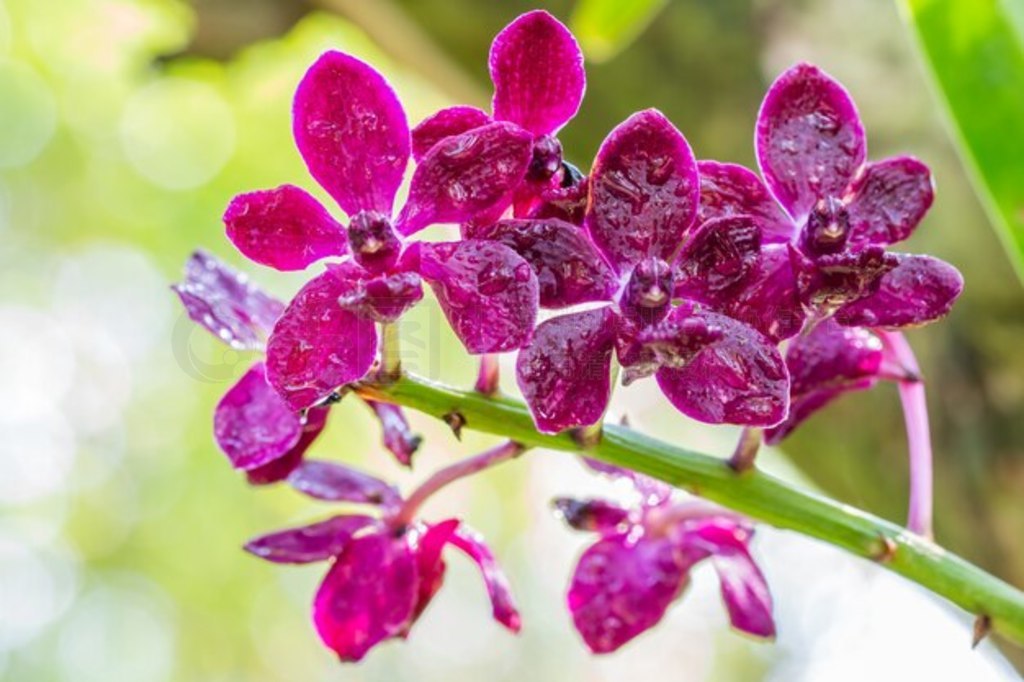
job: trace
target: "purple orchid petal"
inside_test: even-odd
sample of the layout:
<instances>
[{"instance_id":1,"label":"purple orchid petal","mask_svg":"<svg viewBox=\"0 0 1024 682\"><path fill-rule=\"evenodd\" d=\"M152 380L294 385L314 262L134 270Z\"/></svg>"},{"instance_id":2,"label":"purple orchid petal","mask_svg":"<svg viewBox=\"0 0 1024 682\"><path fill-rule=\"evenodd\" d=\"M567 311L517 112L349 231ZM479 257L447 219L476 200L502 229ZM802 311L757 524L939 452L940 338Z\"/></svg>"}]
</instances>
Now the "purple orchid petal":
<instances>
[{"instance_id":1,"label":"purple orchid petal","mask_svg":"<svg viewBox=\"0 0 1024 682\"><path fill-rule=\"evenodd\" d=\"M184 280L172 287L182 302L189 317L222 341L239 350L257 350L263 348L263 341L284 309L284 305L264 292L249 280L248 276L232 268L205 251L196 250L186 263Z\"/></svg>"},{"instance_id":2,"label":"purple orchid petal","mask_svg":"<svg viewBox=\"0 0 1024 682\"><path fill-rule=\"evenodd\" d=\"M422 438L411 430L402 407L392 404L373 400L365 399L366 404L373 410L381 425L383 442L385 446L403 466L411 467L413 455L421 444Z\"/></svg>"},{"instance_id":3,"label":"purple orchid petal","mask_svg":"<svg viewBox=\"0 0 1024 682\"><path fill-rule=\"evenodd\" d=\"M296 469L303 460L304 454L325 428L328 414L330 410L327 406L312 408L306 411L303 421L301 436L296 444L286 453L276 460L257 468L246 471L247 482L252 485L267 485L283 481Z\"/></svg>"},{"instance_id":4,"label":"purple orchid petal","mask_svg":"<svg viewBox=\"0 0 1024 682\"><path fill-rule=\"evenodd\" d=\"M962 276L955 267L931 256L897 254L898 265L882 277L876 292L842 307L836 313L836 320L844 326L864 326L900 329L928 324L946 315L962 291L964 283Z\"/></svg>"},{"instance_id":5,"label":"purple orchid petal","mask_svg":"<svg viewBox=\"0 0 1024 682\"><path fill-rule=\"evenodd\" d=\"M521 348L530 337L535 323L539 297L538 282L528 263L511 249L501 244L482 240L466 240L455 242L413 244L407 251L408 262L431 286L452 328L471 354L504 352Z\"/></svg>"},{"instance_id":6,"label":"purple orchid petal","mask_svg":"<svg viewBox=\"0 0 1024 682\"><path fill-rule=\"evenodd\" d=\"M412 131L412 151L414 160L419 163L426 154L440 141L451 136L458 135L493 122L490 116L479 109L468 106L454 106L439 111L421 122Z\"/></svg>"},{"instance_id":7,"label":"purple orchid petal","mask_svg":"<svg viewBox=\"0 0 1024 682\"><path fill-rule=\"evenodd\" d=\"M700 179L700 206L697 223L701 224L712 219L738 215L749 215L755 220L762 232L763 241L770 243L790 241L796 229L791 219L783 211L757 175L745 167L735 164L712 161L698 161Z\"/></svg>"},{"instance_id":8,"label":"purple orchid petal","mask_svg":"<svg viewBox=\"0 0 1024 682\"><path fill-rule=\"evenodd\" d=\"M303 564L329 560L338 555L357 532L378 522L372 517L360 515L334 516L324 521L305 526L279 531L256 538L248 542L243 548L248 552L269 562L291 564Z\"/></svg>"},{"instance_id":9,"label":"purple orchid petal","mask_svg":"<svg viewBox=\"0 0 1024 682\"><path fill-rule=\"evenodd\" d=\"M581 176L578 180L567 186L549 187L541 191L537 197L538 201L531 209L527 217L538 219L548 219L555 218L577 226L583 224L585 216L589 193L589 180ZM563 185L568 180L563 177Z\"/></svg>"},{"instance_id":10,"label":"purple orchid petal","mask_svg":"<svg viewBox=\"0 0 1024 682\"><path fill-rule=\"evenodd\" d=\"M289 484L298 491L315 499L333 502L347 502L394 507L401 503L401 497L395 487L369 474L335 462L312 460L305 460L288 477Z\"/></svg>"},{"instance_id":11,"label":"purple orchid petal","mask_svg":"<svg viewBox=\"0 0 1024 682\"><path fill-rule=\"evenodd\" d=\"M557 219L537 220L510 219L501 221L475 231L476 238L500 242L515 251L531 265L537 277L540 289L540 306L550 308L565 307L585 302L610 300L618 287L618 278L582 230L575 226Z\"/></svg>"},{"instance_id":12,"label":"purple orchid petal","mask_svg":"<svg viewBox=\"0 0 1024 682\"><path fill-rule=\"evenodd\" d=\"M300 440L303 428L300 415L288 405L267 381L264 364L257 361L222 398L215 409L214 418L214 432L217 443L236 469L249 470L264 466L286 455Z\"/></svg>"},{"instance_id":13,"label":"purple orchid petal","mask_svg":"<svg viewBox=\"0 0 1024 682\"><path fill-rule=\"evenodd\" d=\"M747 546L750 538L750 529L743 524L738 524L731 520L716 519L702 524L693 533L708 549L712 563L718 575L723 599L726 605L732 625L737 629L757 637L770 638L775 637L775 626L772 614L772 599L765 578L749 553Z\"/></svg>"},{"instance_id":14,"label":"purple orchid petal","mask_svg":"<svg viewBox=\"0 0 1024 682\"><path fill-rule=\"evenodd\" d=\"M679 256L676 296L698 301L754 327L776 342L798 334L806 317L799 295L787 247L781 244L761 245L762 233L754 219L748 216L737 215L708 220L695 231Z\"/></svg>"},{"instance_id":15,"label":"purple orchid petal","mask_svg":"<svg viewBox=\"0 0 1024 682\"><path fill-rule=\"evenodd\" d=\"M343 255L349 249L344 227L333 219L318 201L303 190L292 185L283 185L275 189L237 195L230 203L223 217L228 237L241 253L253 261L283 271L300 270L325 257Z\"/></svg>"},{"instance_id":16,"label":"purple orchid petal","mask_svg":"<svg viewBox=\"0 0 1024 682\"><path fill-rule=\"evenodd\" d=\"M791 378L791 409L785 421L765 432L765 441L771 445L780 442L802 422L844 392L866 389L874 384L881 370L883 355L883 348L880 339L863 328L843 328L831 318L820 323L808 334L795 338L787 348L786 361Z\"/></svg>"},{"instance_id":17,"label":"purple orchid petal","mask_svg":"<svg viewBox=\"0 0 1024 682\"><path fill-rule=\"evenodd\" d=\"M617 534L622 532L622 524L628 521L630 517L630 510L609 501L598 499L579 500L571 498L559 498L554 501L554 505L562 519L572 528L577 530L597 532L601 534Z\"/></svg>"},{"instance_id":18,"label":"purple orchid petal","mask_svg":"<svg viewBox=\"0 0 1024 682\"><path fill-rule=\"evenodd\" d=\"M769 89L759 112L755 139L758 162L768 186L779 201L797 221L802 221L816 202L829 197L842 197L846 188L864 162L866 155L865 133L853 101L841 85L814 65L800 63L781 74Z\"/></svg>"},{"instance_id":19,"label":"purple orchid petal","mask_svg":"<svg viewBox=\"0 0 1024 682\"><path fill-rule=\"evenodd\" d=\"M696 218L699 203L700 187L696 162L686 138L659 112L652 109L634 114L610 133L599 150L589 179L591 204L585 223L595 243L620 273L646 257L658 258L670 262Z\"/></svg>"},{"instance_id":20,"label":"purple orchid petal","mask_svg":"<svg viewBox=\"0 0 1024 682\"><path fill-rule=\"evenodd\" d=\"M823 315L831 314L842 306L870 295L877 291L884 276L895 268L901 262L895 254L886 253L883 247L869 244L858 251L848 251L809 258L792 245L788 245L791 265L800 299L805 306Z\"/></svg>"},{"instance_id":21,"label":"purple orchid petal","mask_svg":"<svg viewBox=\"0 0 1024 682\"><path fill-rule=\"evenodd\" d=\"M337 277L351 284L351 289L337 299L340 307L351 312L360 318L383 323L396 322L403 314L422 300L423 294L421 278L415 272L398 272L367 278L365 270L350 261L345 263L328 265L329 271Z\"/></svg>"},{"instance_id":22,"label":"purple orchid petal","mask_svg":"<svg viewBox=\"0 0 1024 682\"><path fill-rule=\"evenodd\" d=\"M691 302L684 302L681 306L673 310L671 316L654 325L638 328L624 323L620 325L616 348L619 361L624 369L623 384L627 385L653 374L662 367L683 368L703 349L718 342L723 334L723 329L710 318L697 313L698 307Z\"/></svg>"},{"instance_id":23,"label":"purple orchid petal","mask_svg":"<svg viewBox=\"0 0 1024 682\"><path fill-rule=\"evenodd\" d=\"M885 246L899 242L909 237L934 202L934 188L930 171L926 165L911 157L895 157L878 162L867 164L848 190L852 198L848 206L851 245L855 247L862 244L871 243Z\"/></svg>"},{"instance_id":24,"label":"purple orchid petal","mask_svg":"<svg viewBox=\"0 0 1024 682\"><path fill-rule=\"evenodd\" d=\"M524 178L532 158L532 139L528 132L510 123L497 122L439 141L422 159L412 177L408 200L397 221L397 228L403 235L411 235L432 223L465 223L477 214L491 209L502 210L510 203L515 189Z\"/></svg>"},{"instance_id":25,"label":"purple orchid petal","mask_svg":"<svg viewBox=\"0 0 1024 682\"><path fill-rule=\"evenodd\" d=\"M555 133L575 116L581 104L586 84L582 52L571 32L548 12L536 10L520 16L500 32L493 41L489 58L490 74L495 87L492 110L496 119L516 123L537 136Z\"/></svg>"},{"instance_id":26,"label":"purple orchid petal","mask_svg":"<svg viewBox=\"0 0 1024 682\"><path fill-rule=\"evenodd\" d=\"M657 624L673 601L680 595L688 583L688 562L669 540L641 538L632 541L628 533L602 538L585 551L576 567L568 594L568 604L575 626L589 648L595 653L608 653L614 651L638 635Z\"/></svg>"},{"instance_id":27,"label":"purple orchid petal","mask_svg":"<svg viewBox=\"0 0 1024 682\"><path fill-rule=\"evenodd\" d=\"M323 54L309 69L298 86L293 105L293 133L299 150L311 174L350 217L363 210L372 210L391 216L395 194L402 181L410 153L410 136L405 114L392 88L376 70L353 56L330 50Z\"/></svg>"},{"instance_id":28,"label":"purple orchid petal","mask_svg":"<svg viewBox=\"0 0 1024 682\"><path fill-rule=\"evenodd\" d=\"M779 351L769 339L751 327L724 315L707 311L689 312L684 307L676 310L669 319L682 320L692 316L721 330L721 339L701 349L685 366L679 368L667 367L658 370L656 378L664 394L677 409L694 419L708 423L726 423L753 426L772 426L785 418L789 405L789 376Z\"/></svg>"},{"instance_id":29,"label":"purple orchid petal","mask_svg":"<svg viewBox=\"0 0 1024 682\"><path fill-rule=\"evenodd\" d=\"M461 524L450 538L449 543L461 550L475 562L480 569L492 606L493 618L514 633L519 633L521 626L521 618L515 604L507 578L483 538L475 531Z\"/></svg>"},{"instance_id":30,"label":"purple orchid petal","mask_svg":"<svg viewBox=\"0 0 1024 682\"><path fill-rule=\"evenodd\" d=\"M373 646L385 640L406 634L415 612L419 590L416 561L412 551L405 539L395 537L390 530L351 539L337 559L321 584L314 601L314 622L322 641L344 661L360 661Z\"/></svg>"},{"instance_id":31,"label":"purple orchid petal","mask_svg":"<svg viewBox=\"0 0 1024 682\"><path fill-rule=\"evenodd\" d=\"M344 309L338 303L339 298L350 293L353 285L340 279L329 271L310 281L300 290L276 324L268 342L267 355L267 378L293 409L306 408L329 395L338 387L364 377L376 359L377 333L373 322Z\"/></svg>"},{"instance_id":32,"label":"purple orchid petal","mask_svg":"<svg viewBox=\"0 0 1024 682\"><path fill-rule=\"evenodd\" d=\"M419 580L419 591L413 621L419 617L442 586L446 570L446 565L442 556L444 548L453 536L460 524L459 519L448 519L439 523L427 525L419 537L416 550L416 557Z\"/></svg>"},{"instance_id":33,"label":"purple orchid petal","mask_svg":"<svg viewBox=\"0 0 1024 682\"><path fill-rule=\"evenodd\" d=\"M538 326L529 345L521 350L517 359L517 382L531 411L538 430L545 433L556 433L570 427L589 425L599 420L605 412L610 396L610 367L615 340L616 316L608 306L601 309L568 314L548 320Z\"/></svg>"}]
</instances>

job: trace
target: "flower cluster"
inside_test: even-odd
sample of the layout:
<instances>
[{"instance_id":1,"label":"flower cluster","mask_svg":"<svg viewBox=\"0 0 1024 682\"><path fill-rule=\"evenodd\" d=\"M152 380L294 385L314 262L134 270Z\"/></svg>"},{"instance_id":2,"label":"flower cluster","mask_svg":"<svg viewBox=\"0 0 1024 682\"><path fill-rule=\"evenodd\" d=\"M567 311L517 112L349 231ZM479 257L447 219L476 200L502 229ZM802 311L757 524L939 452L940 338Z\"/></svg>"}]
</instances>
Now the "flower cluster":
<instances>
[{"instance_id":1,"label":"flower cluster","mask_svg":"<svg viewBox=\"0 0 1024 682\"><path fill-rule=\"evenodd\" d=\"M283 481L317 499L369 506L373 513L337 515L319 523L262 537L246 545L251 553L277 563L332 562L315 600L314 619L322 640L344 660L358 660L381 641L405 636L442 584L446 545L463 550L482 568L498 621L515 632L520 622L506 583L485 543L460 520L418 521L413 517L423 499L455 480L518 455L524 447L512 442L439 471L407 498L381 480L336 463L304 459L305 452L327 424L330 407L360 382L393 381L400 370L393 359L396 321L422 300L425 281L467 352L487 357L517 350L516 380L540 433L599 428L621 369L623 384L652 377L677 411L702 422L746 426L745 440L777 442L836 396L889 378L904 387L913 451L927 458L927 421L922 428L919 372L900 331L945 316L963 287L955 268L929 256L889 253L885 247L908 238L933 202L929 169L908 156L867 163L864 129L847 91L820 70L804 63L784 72L770 88L759 113L755 138L761 176L736 164L697 160L688 140L661 112L637 112L610 132L585 174L565 160L557 133L577 114L585 92L584 57L570 31L545 11L521 16L497 35L489 59L494 92L491 114L466 105L443 109L412 129L391 86L372 67L346 54L328 51L313 64L298 85L293 108L293 135L310 174L347 217L344 223L304 190L291 184L235 196L224 215L227 236L242 254L262 265L291 272L327 261L286 306L204 251L192 256L177 292L191 317L229 345L262 355L220 401L214 417L215 441L254 485ZM669 488L630 472L604 467L603 471L632 481L640 501L634 509L596 500L559 500L557 506L570 525L599 535L579 561L568 595L569 610L584 641L595 652L610 652L657 623L688 583L691 567L706 559L716 568L732 625L755 636L774 637L770 594L749 550L753 526L740 516L699 502L676 500ZM384 444L407 467L419 442L398 407L366 400L382 424ZM435 223L459 225L460 239L438 242L412 238ZM403 207L394 204L411 158L415 163ZM558 311L538 324L539 308Z\"/></svg>"}]
</instances>

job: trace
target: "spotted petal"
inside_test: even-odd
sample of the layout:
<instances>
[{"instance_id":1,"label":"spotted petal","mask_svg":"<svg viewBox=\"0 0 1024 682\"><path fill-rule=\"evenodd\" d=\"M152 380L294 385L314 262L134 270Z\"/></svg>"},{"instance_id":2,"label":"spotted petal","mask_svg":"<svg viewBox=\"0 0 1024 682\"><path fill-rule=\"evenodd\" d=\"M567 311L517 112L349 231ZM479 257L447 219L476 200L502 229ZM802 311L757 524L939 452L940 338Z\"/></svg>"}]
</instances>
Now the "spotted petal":
<instances>
[{"instance_id":1,"label":"spotted petal","mask_svg":"<svg viewBox=\"0 0 1024 682\"><path fill-rule=\"evenodd\" d=\"M866 142L863 127L852 99L841 85L815 66L801 62L782 74L771 86L762 104L758 117L755 140L758 162L768 186L779 201L798 222L803 220L817 201L827 197L842 197L844 191L864 162L866 155Z\"/></svg>"},{"instance_id":2,"label":"spotted petal","mask_svg":"<svg viewBox=\"0 0 1024 682\"><path fill-rule=\"evenodd\" d=\"M398 231L409 236L432 223L464 223L482 212L507 206L511 201L515 189L524 178L532 157L532 138L528 132L510 123L497 122L442 140L429 150L418 165L411 181L408 200L397 221Z\"/></svg>"},{"instance_id":3,"label":"spotted petal","mask_svg":"<svg viewBox=\"0 0 1024 682\"><path fill-rule=\"evenodd\" d=\"M340 279L329 271L310 281L299 291L275 326L267 347L267 378L293 409L306 408L329 395L339 386L361 379L369 370L375 359L377 347L377 336L374 323L342 308L337 300L351 291L352 285Z\"/></svg>"},{"instance_id":4,"label":"spotted petal","mask_svg":"<svg viewBox=\"0 0 1024 682\"><path fill-rule=\"evenodd\" d=\"M684 366L679 368L665 367L657 371L656 378L664 394L677 409L696 420L708 423L727 423L752 426L772 426L785 418L789 405L789 376L779 351L769 339L751 327L724 315L707 311L690 312L680 307L668 320L679 315L701 319L722 331L720 340L703 348Z\"/></svg>"},{"instance_id":5,"label":"spotted petal","mask_svg":"<svg viewBox=\"0 0 1024 682\"><path fill-rule=\"evenodd\" d=\"M685 138L660 112L650 109L633 115L610 133L599 150L590 177L590 209L585 222L595 243L619 272L625 272L645 257L654 257L670 262L697 216L700 188L696 162Z\"/></svg>"},{"instance_id":6,"label":"spotted petal","mask_svg":"<svg viewBox=\"0 0 1024 682\"><path fill-rule=\"evenodd\" d=\"M536 136L555 133L575 116L581 104L585 88L585 75L582 51L570 31L549 13L536 10L520 16L499 33L492 44L489 61L491 78L494 83L493 113L496 119L511 121L527 129Z\"/></svg>"},{"instance_id":7,"label":"spotted petal","mask_svg":"<svg viewBox=\"0 0 1024 682\"><path fill-rule=\"evenodd\" d=\"M869 388L877 379L882 365L883 353L881 340L865 329L842 327L830 318L820 323L808 334L794 339L787 349L786 362L791 378L791 409L785 421L765 432L766 443L773 444L780 442L804 420L844 392Z\"/></svg>"},{"instance_id":8,"label":"spotted petal","mask_svg":"<svg viewBox=\"0 0 1024 682\"><path fill-rule=\"evenodd\" d=\"M909 237L932 205L934 197L933 182L929 168L916 159L909 157L896 157L877 162L867 164L849 189L852 199L848 206L851 245L868 243L887 245L897 243Z\"/></svg>"},{"instance_id":9,"label":"spotted petal","mask_svg":"<svg viewBox=\"0 0 1024 682\"><path fill-rule=\"evenodd\" d=\"M410 152L410 136L405 114L392 88L376 70L352 56L331 50L322 55L309 69L298 86L293 107L293 133L300 152L311 174L350 217L365 209L391 215L394 197L404 175Z\"/></svg>"},{"instance_id":10,"label":"spotted petal","mask_svg":"<svg viewBox=\"0 0 1024 682\"><path fill-rule=\"evenodd\" d=\"M538 326L530 344L521 350L517 359L517 382L531 411L537 428L544 433L556 433L570 427L589 425L599 420L606 409L610 396L610 367L615 338L616 316L608 306L601 309L568 314L548 320Z\"/></svg>"},{"instance_id":11,"label":"spotted petal","mask_svg":"<svg viewBox=\"0 0 1024 682\"><path fill-rule=\"evenodd\" d=\"M898 265L882 277L877 291L865 297L845 305L836 312L836 319L841 325L879 327L891 329L899 329L924 325L944 317L951 309L953 304L963 290L963 278L956 268L943 261L929 256L897 254Z\"/></svg>"},{"instance_id":12,"label":"spotted petal","mask_svg":"<svg viewBox=\"0 0 1024 682\"><path fill-rule=\"evenodd\" d=\"M305 526L279 531L256 538L248 542L243 549L258 557L274 563L301 564L330 560L341 552L356 532L377 523L372 517L360 515L334 516L324 521Z\"/></svg>"},{"instance_id":13,"label":"spotted petal","mask_svg":"<svg viewBox=\"0 0 1024 682\"><path fill-rule=\"evenodd\" d=\"M186 264L184 280L172 287L182 302L190 319L200 324L220 340L239 350L256 350L262 348L264 339L284 309L284 305L264 292L249 280L248 276L230 267L206 251L196 250Z\"/></svg>"},{"instance_id":14,"label":"spotted petal","mask_svg":"<svg viewBox=\"0 0 1024 682\"><path fill-rule=\"evenodd\" d=\"M439 142L444 139L491 123L492 119L488 114L474 107L466 106L454 106L439 111L421 122L412 131L412 151L414 159L417 163Z\"/></svg>"},{"instance_id":15,"label":"spotted petal","mask_svg":"<svg viewBox=\"0 0 1024 682\"><path fill-rule=\"evenodd\" d=\"M595 653L608 653L616 650L635 637L657 624L688 583L688 563L668 539L631 538L628 533L601 538L582 555L576 567L568 593L568 604L575 626L589 648Z\"/></svg>"},{"instance_id":16,"label":"spotted petal","mask_svg":"<svg viewBox=\"0 0 1024 682\"><path fill-rule=\"evenodd\" d=\"M522 347L530 337L535 323L539 296L537 280L529 264L512 250L502 244L481 240L466 240L457 242L433 243L415 243L407 252L408 262L431 286L452 328L471 354L506 352Z\"/></svg>"},{"instance_id":17,"label":"spotted petal","mask_svg":"<svg viewBox=\"0 0 1024 682\"><path fill-rule=\"evenodd\" d=\"M347 238L343 227L331 217L318 201L303 190L292 185L284 185L275 189L241 194L232 199L223 217L229 239L247 257L255 262L285 271L301 270L321 258L341 255L347 252Z\"/></svg>"},{"instance_id":18,"label":"spotted petal","mask_svg":"<svg viewBox=\"0 0 1024 682\"><path fill-rule=\"evenodd\" d=\"M401 497L395 487L369 474L336 462L312 460L305 460L291 474L288 479L293 488L315 499L333 502L347 502L395 507L401 502Z\"/></svg>"},{"instance_id":19,"label":"spotted petal","mask_svg":"<svg viewBox=\"0 0 1024 682\"><path fill-rule=\"evenodd\" d=\"M497 241L511 248L529 263L537 276L540 289L540 306L552 308L566 307L584 302L610 300L618 287L618 278L580 228L558 219L507 219L479 229L474 233L478 238Z\"/></svg>"},{"instance_id":20,"label":"spotted petal","mask_svg":"<svg viewBox=\"0 0 1024 682\"><path fill-rule=\"evenodd\" d=\"M395 538L391 531L360 536L347 543L320 586L314 601L314 623L323 642L337 654L342 661L360 661L372 647L387 639L403 635L407 631L413 617L419 589L415 557L404 538Z\"/></svg>"},{"instance_id":21,"label":"spotted petal","mask_svg":"<svg viewBox=\"0 0 1024 682\"><path fill-rule=\"evenodd\" d=\"M797 289L788 249L782 244L761 244L763 232L751 216L735 215L710 220L702 224L691 236L679 257L676 295L704 303L716 310L750 325L776 341L795 336L803 326L805 314Z\"/></svg>"},{"instance_id":22,"label":"spotted petal","mask_svg":"<svg viewBox=\"0 0 1024 682\"><path fill-rule=\"evenodd\" d=\"M738 215L747 215L753 218L761 229L763 241L770 243L790 241L796 227L755 173L740 165L713 161L698 161L700 179L700 206L697 223L701 224L712 219Z\"/></svg>"},{"instance_id":23,"label":"spotted petal","mask_svg":"<svg viewBox=\"0 0 1024 682\"><path fill-rule=\"evenodd\" d=\"M224 396L216 407L214 415L214 432L217 443L235 468L245 470L257 469L283 457L299 442L303 429L302 419L268 383L263 362L256 362Z\"/></svg>"}]
</instances>

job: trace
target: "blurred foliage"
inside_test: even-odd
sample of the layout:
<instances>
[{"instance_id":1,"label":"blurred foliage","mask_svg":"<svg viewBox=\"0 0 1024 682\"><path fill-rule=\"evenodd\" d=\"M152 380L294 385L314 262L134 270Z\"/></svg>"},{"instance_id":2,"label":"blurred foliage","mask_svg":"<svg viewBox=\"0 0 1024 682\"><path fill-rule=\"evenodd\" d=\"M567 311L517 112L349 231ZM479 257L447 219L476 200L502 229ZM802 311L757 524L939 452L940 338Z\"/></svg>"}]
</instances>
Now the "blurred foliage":
<instances>
[{"instance_id":1,"label":"blurred foliage","mask_svg":"<svg viewBox=\"0 0 1024 682\"><path fill-rule=\"evenodd\" d=\"M494 32L520 12L541 6L566 19L574 2L443 0L80 0L0 0L0 377L0 463L0 679L16 682L133 682L266 680L645 679L815 679L808 657L835 658L833 650L808 645L838 619L817 603L831 576L824 558L814 593L783 569L816 548L798 544L767 566L788 628L777 647L762 647L719 632L724 619L712 584L695 575L694 591L661 628L616 657L594 660L582 650L557 604L580 539L564 533L544 506L547 496L577 490L587 481L570 460L538 456L454 489L432 512L462 510L495 544L521 597L528 626L520 639L507 638L490 621L479 581L463 564L452 561L451 582L406 645L385 647L363 666L341 670L315 640L306 613L321 568L276 569L244 556L238 546L251 535L328 512L283 490L252 491L223 463L210 438L210 413L219 396L250 359L225 350L183 319L167 287L195 245L242 264L223 236L219 215L234 192L292 181L325 198L306 173L290 139L291 92L308 63L327 47L347 50L377 65L395 85L413 123L456 98L487 104L487 49ZM816 60L851 87L868 124L874 157L907 150L930 162L940 183L937 205L907 250L933 252L962 268L969 286L949 321L911 335L929 380L937 452L939 539L993 570L1023 584L1024 394L1024 300L942 131L888 0L777 3L764 0L676 0L612 61L588 65L589 87L582 111L561 136L572 159L586 166L606 132L636 109L656 105L686 133L699 156L753 164L752 128L766 81L797 58ZM905 504L905 445L895 392L884 388L844 400L810 422L787 446L787 453L833 495L900 521ZM469 432L461 445L442 426L412 415L427 444L412 477L381 455L374 424L364 406L345 400L313 454L359 462L406 485L444 461L489 442ZM409 316L409 349L422 372L467 385L475 372L430 303ZM696 428L640 386L622 396L632 418L656 434L707 450L728 451L729 430ZM246 265L256 280L284 298L304 279ZM852 623L853 606L843 603L841 620ZM866 580L856 564L846 578Z\"/></svg>"},{"instance_id":2,"label":"blurred foliage","mask_svg":"<svg viewBox=\"0 0 1024 682\"><path fill-rule=\"evenodd\" d=\"M1019 276L1024 280L1024 136L1018 132L1024 119L1024 3L1001 0L900 0L909 26L914 32L946 109L961 152L991 219L998 229Z\"/></svg>"},{"instance_id":3,"label":"blurred foliage","mask_svg":"<svg viewBox=\"0 0 1024 682\"><path fill-rule=\"evenodd\" d=\"M570 27L580 43L588 59L597 62L606 61L616 55L638 37L666 4L667 0L638 0L631 2L623 2L615 0L578 0L570 20Z\"/></svg>"}]
</instances>

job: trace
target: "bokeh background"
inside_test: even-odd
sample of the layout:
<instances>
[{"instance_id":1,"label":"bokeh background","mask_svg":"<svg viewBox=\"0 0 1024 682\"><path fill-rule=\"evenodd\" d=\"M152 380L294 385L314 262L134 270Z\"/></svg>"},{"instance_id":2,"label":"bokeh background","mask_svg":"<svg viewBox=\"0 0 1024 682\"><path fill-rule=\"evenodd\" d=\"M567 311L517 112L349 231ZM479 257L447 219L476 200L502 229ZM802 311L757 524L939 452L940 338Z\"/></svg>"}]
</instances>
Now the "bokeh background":
<instances>
[{"instance_id":1,"label":"bokeh background","mask_svg":"<svg viewBox=\"0 0 1024 682\"><path fill-rule=\"evenodd\" d=\"M315 191L290 140L290 97L305 67L325 48L345 49L375 64L396 86L413 123L452 101L487 104L486 54L492 35L520 12L541 6L568 20L575 3L508 0L0 0L0 679L12 682L147 682L525 680L968 680L1019 679L991 642L971 652L967 618L879 569L815 542L765 528L756 545L776 597L780 636L776 645L757 644L728 631L713 575L702 569L662 626L608 658L587 655L561 605L569 569L585 540L562 528L547 506L554 494L621 492L589 475L570 456L539 452L452 489L428 507L428 515L459 511L494 542L518 595L527 627L513 639L491 622L482 586L470 566L453 556L448 584L406 643L383 646L358 667L342 667L320 646L307 616L321 568L265 565L239 550L248 537L330 512L285 489L250 489L227 465L211 439L211 408L248 360L222 348L186 321L169 289L191 249L200 245L241 266L218 221L225 204L238 191L293 182ZM942 543L1018 585L1024 585L1024 294L965 177L905 28L890 0L670 0L653 23L619 54L588 66L589 92L580 115L562 134L570 158L585 167L606 132L635 109L658 106L684 131L700 156L753 164L752 131L763 88L794 60L814 60L851 89L869 131L871 156L910 152L930 163L939 187L936 205L906 249L933 253L959 266L967 280L966 294L947 321L909 335L927 373L937 464L937 536ZM885 386L839 401L766 458L775 472L896 521L903 521L907 479L902 418L894 388ZM355 462L408 486L445 462L492 442L471 433L459 444L444 427L413 414L426 442L413 475L399 470L383 452L368 409L348 400L336 409L314 455ZM695 448L726 454L736 433L688 423L643 385L618 394L615 409L649 432ZM409 365L450 382L469 384L475 371L428 300L406 326ZM286 298L303 279L246 265L257 281Z\"/></svg>"}]
</instances>

